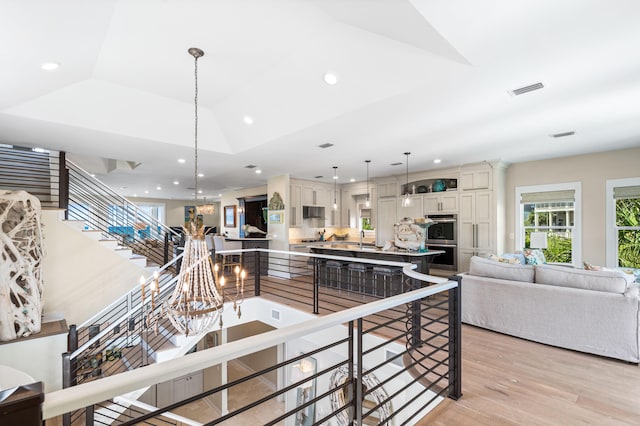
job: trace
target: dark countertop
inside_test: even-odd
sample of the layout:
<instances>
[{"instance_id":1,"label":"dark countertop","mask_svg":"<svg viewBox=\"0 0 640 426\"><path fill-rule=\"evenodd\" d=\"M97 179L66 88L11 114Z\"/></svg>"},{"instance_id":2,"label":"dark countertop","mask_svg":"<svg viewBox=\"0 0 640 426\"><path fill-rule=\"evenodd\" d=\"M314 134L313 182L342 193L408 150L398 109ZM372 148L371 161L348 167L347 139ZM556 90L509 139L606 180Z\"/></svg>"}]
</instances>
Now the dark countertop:
<instances>
[{"instance_id":1,"label":"dark countertop","mask_svg":"<svg viewBox=\"0 0 640 426\"><path fill-rule=\"evenodd\" d=\"M383 250L374 246L367 247L366 245L360 248L359 244L344 244L326 243L323 245L313 245L309 247L313 251L319 250L334 251L338 251L358 253L367 253L387 255L408 256L420 257L437 255L445 253L444 251L438 250L431 250L423 252L405 250L401 249Z\"/></svg>"}]
</instances>

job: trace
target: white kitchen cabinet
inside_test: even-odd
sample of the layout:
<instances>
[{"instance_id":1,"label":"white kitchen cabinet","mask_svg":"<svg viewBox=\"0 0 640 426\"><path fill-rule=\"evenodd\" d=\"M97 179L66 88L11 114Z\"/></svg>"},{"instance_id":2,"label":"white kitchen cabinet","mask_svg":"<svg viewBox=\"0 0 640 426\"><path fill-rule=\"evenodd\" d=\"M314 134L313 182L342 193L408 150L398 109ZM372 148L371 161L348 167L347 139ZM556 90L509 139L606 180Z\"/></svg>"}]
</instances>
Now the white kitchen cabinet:
<instances>
[{"instance_id":1,"label":"white kitchen cabinet","mask_svg":"<svg viewBox=\"0 0 640 426\"><path fill-rule=\"evenodd\" d=\"M378 197L380 198L393 197L397 197L399 194L399 186L397 182L378 182L376 184L378 192Z\"/></svg>"},{"instance_id":2,"label":"white kitchen cabinet","mask_svg":"<svg viewBox=\"0 0 640 426\"><path fill-rule=\"evenodd\" d=\"M394 231L393 227L396 222L397 199L395 198L379 198L377 203L376 244L378 246L383 246L386 242L394 239Z\"/></svg>"},{"instance_id":3,"label":"white kitchen cabinet","mask_svg":"<svg viewBox=\"0 0 640 426\"><path fill-rule=\"evenodd\" d=\"M156 385L156 389L157 407L163 407L199 394L203 392L203 375L202 371L197 371Z\"/></svg>"},{"instance_id":4,"label":"white kitchen cabinet","mask_svg":"<svg viewBox=\"0 0 640 426\"><path fill-rule=\"evenodd\" d=\"M486 169L484 170L474 170L462 171L460 175L461 185L460 185L462 190L490 189L491 187L492 174L490 169Z\"/></svg>"},{"instance_id":5,"label":"white kitchen cabinet","mask_svg":"<svg viewBox=\"0 0 640 426\"><path fill-rule=\"evenodd\" d=\"M302 187L302 205L305 206L315 206L317 205L316 198L317 196L315 187L305 185L305 186Z\"/></svg>"},{"instance_id":6,"label":"white kitchen cabinet","mask_svg":"<svg viewBox=\"0 0 640 426\"><path fill-rule=\"evenodd\" d=\"M298 227L302 226L302 186L298 184L290 184L290 227Z\"/></svg>"},{"instance_id":7,"label":"white kitchen cabinet","mask_svg":"<svg viewBox=\"0 0 640 426\"><path fill-rule=\"evenodd\" d=\"M459 230L458 242L459 246L459 270L466 270L468 267L468 258L481 252L487 254L495 251L495 239L493 233L493 214L494 206L492 198L493 195L491 191L472 191L468 192L463 192L460 197L460 210L458 218Z\"/></svg>"},{"instance_id":8,"label":"white kitchen cabinet","mask_svg":"<svg viewBox=\"0 0 640 426\"><path fill-rule=\"evenodd\" d=\"M424 210L426 214L439 213L458 213L458 193L455 191L450 191L446 192L427 194L423 195Z\"/></svg>"},{"instance_id":9,"label":"white kitchen cabinet","mask_svg":"<svg viewBox=\"0 0 640 426\"><path fill-rule=\"evenodd\" d=\"M398 221L406 217L413 219L420 218L424 218L423 199L422 195L412 195L409 197L411 202L409 206L405 207L403 205L404 196L397 197L397 211L396 217Z\"/></svg>"}]
</instances>

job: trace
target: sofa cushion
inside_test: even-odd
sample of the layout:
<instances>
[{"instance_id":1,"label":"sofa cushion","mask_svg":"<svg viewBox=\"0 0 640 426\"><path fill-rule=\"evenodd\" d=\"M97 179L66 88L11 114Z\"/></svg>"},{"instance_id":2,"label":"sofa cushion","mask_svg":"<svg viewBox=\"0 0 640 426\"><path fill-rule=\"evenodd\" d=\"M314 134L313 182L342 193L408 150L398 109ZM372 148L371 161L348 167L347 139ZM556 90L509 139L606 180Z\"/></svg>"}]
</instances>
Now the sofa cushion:
<instances>
[{"instance_id":1,"label":"sofa cushion","mask_svg":"<svg viewBox=\"0 0 640 426\"><path fill-rule=\"evenodd\" d=\"M530 265L512 264L494 261L489 259L476 256L471 257L469 273L471 275L492 278L534 283L534 267Z\"/></svg>"},{"instance_id":2,"label":"sofa cushion","mask_svg":"<svg viewBox=\"0 0 640 426\"><path fill-rule=\"evenodd\" d=\"M536 283L560 286L607 292L620 293L624 293L628 286L627 281L618 272L610 271L598 271L578 269L563 266L551 265L536 265L535 272Z\"/></svg>"},{"instance_id":3,"label":"sofa cushion","mask_svg":"<svg viewBox=\"0 0 640 426\"><path fill-rule=\"evenodd\" d=\"M526 260L524 254L520 252L515 252L517 253L503 253L501 257L507 259L516 259L518 260L520 264L524 265L526 264Z\"/></svg>"}]
</instances>

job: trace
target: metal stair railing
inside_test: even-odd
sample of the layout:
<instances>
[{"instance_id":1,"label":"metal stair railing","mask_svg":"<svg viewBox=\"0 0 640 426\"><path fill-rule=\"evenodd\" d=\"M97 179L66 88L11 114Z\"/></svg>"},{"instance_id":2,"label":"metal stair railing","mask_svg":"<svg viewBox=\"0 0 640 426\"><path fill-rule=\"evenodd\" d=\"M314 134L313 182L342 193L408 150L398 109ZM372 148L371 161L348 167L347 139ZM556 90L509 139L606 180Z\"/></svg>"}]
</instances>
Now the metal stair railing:
<instances>
[{"instance_id":1,"label":"metal stair railing","mask_svg":"<svg viewBox=\"0 0 640 426\"><path fill-rule=\"evenodd\" d=\"M104 235L118 240L123 247L129 248L136 254L147 257L149 261L157 265L163 265L168 262L174 241L179 241L181 235L144 212L132 202L118 194L109 187L71 161L66 160L66 168L68 172L69 191L67 215L67 219L84 221L89 229L102 231Z\"/></svg>"},{"instance_id":2,"label":"metal stair railing","mask_svg":"<svg viewBox=\"0 0 640 426\"><path fill-rule=\"evenodd\" d=\"M94 378L103 377L140 367L150 363L150 354L163 345L173 334L164 330L164 323L160 324L161 333L150 333L145 321L147 317L156 315L161 308L163 302L169 298L177 282L177 276L168 272L182 259L182 254L158 269L158 286L159 292L155 297L155 310L151 306L151 298L148 294L143 303L141 286L136 286L79 326L70 328L68 353L63 354L63 383L68 387ZM151 288L150 283L156 278L151 275L144 280L147 291ZM107 361L122 360L119 362L104 364Z\"/></svg>"}]
</instances>

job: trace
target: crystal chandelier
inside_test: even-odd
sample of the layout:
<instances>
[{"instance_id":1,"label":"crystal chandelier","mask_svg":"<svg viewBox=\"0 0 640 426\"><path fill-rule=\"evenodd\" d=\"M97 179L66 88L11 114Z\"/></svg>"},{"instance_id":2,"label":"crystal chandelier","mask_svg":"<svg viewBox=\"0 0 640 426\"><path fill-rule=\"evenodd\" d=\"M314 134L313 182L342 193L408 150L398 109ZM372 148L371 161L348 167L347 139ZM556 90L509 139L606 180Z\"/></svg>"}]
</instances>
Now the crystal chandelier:
<instances>
[{"instance_id":1,"label":"crystal chandelier","mask_svg":"<svg viewBox=\"0 0 640 426\"><path fill-rule=\"evenodd\" d=\"M179 333L187 335L196 335L208 331L218 321L222 328L222 313L224 309L224 299L223 295L224 277L219 275L219 267L212 262L205 238L203 221L196 208L189 211L189 217L184 226L185 238L184 255L176 286L168 300L162 304L160 316L166 316ZM195 79L195 130L194 134L195 148L195 204L197 207L198 187L198 59L204 55L203 50L196 48L189 48L188 53L194 57ZM233 298L233 306L240 318L240 305L244 298L244 279L247 274L236 267L236 292ZM159 292L157 274L151 284L152 312L155 308L155 297ZM147 327L154 325L157 331L157 317L150 320L148 316ZM142 297L144 303L144 283Z\"/></svg>"}]
</instances>

